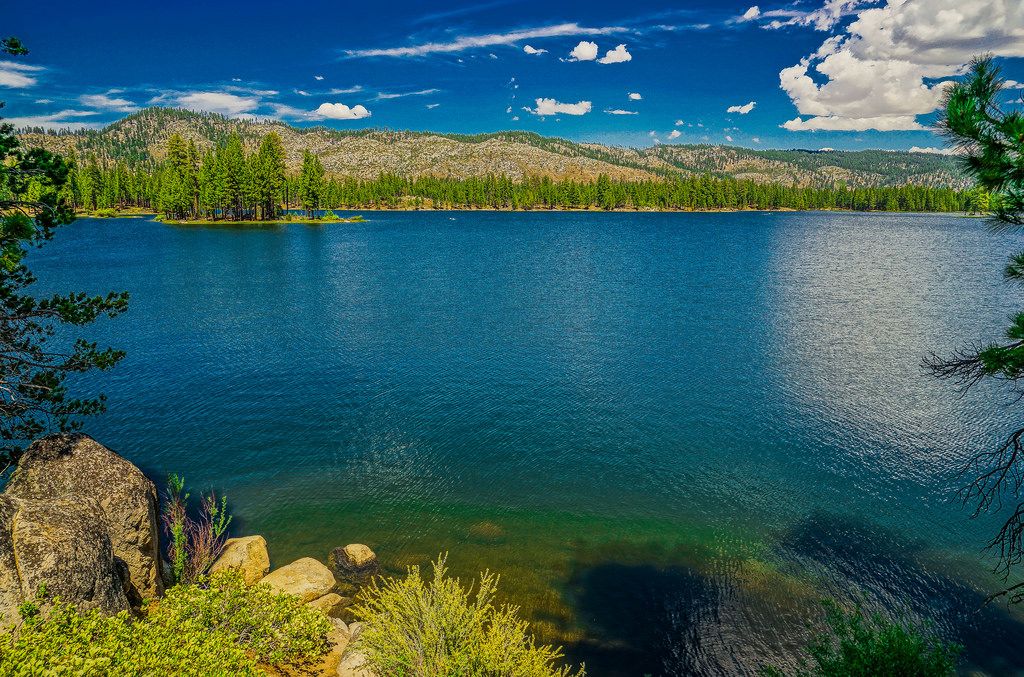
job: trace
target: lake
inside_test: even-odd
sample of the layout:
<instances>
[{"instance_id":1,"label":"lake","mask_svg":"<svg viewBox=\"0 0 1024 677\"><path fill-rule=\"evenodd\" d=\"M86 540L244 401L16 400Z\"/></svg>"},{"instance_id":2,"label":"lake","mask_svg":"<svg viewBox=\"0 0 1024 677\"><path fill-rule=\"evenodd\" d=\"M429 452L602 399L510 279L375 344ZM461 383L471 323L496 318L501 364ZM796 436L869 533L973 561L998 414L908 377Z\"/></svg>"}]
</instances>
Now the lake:
<instances>
[{"instance_id":1,"label":"lake","mask_svg":"<svg viewBox=\"0 0 1024 677\"><path fill-rule=\"evenodd\" d=\"M452 570L466 579L485 568L500 572L503 598L521 605L542 639L560 643L594 675L752 674L767 663L788 665L823 597L853 600L909 618L932 617L940 632L967 645L965 667L1002 675L1024 671L1022 614L979 602L1000 585L982 548L995 529L993 519L974 520L953 498L958 468L971 453L995 442L1015 422L1007 393L983 386L961 398L954 386L923 374L922 357L1000 335L1022 294L1000 278L1005 259L1022 238L987 231L983 221L944 215L809 213L367 213L367 223L242 228L165 226L146 218L77 221L31 258L42 290L130 291L131 311L88 331L88 337L126 349L128 357L112 372L78 382L83 390L109 396L109 411L85 429L157 478L182 472L191 487L226 493L237 533L265 535L276 566L353 542L370 544L391 573L447 553Z\"/></svg>"}]
</instances>

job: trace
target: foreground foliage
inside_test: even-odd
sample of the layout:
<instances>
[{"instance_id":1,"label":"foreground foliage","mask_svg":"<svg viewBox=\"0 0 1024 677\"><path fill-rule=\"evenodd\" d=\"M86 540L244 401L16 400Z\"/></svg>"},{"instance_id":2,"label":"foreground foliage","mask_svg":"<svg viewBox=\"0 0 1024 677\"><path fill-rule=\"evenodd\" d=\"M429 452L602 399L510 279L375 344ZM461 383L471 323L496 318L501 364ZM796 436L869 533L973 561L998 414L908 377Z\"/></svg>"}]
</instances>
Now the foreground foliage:
<instances>
[{"instance_id":1,"label":"foreground foliage","mask_svg":"<svg viewBox=\"0 0 1024 677\"><path fill-rule=\"evenodd\" d=\"M24 605L22 627L0 635L0 677L23 677L39 675L100 675L133 676L166 674L185 675L259 675L258 665L278 666L311 662L326 652L329 621L322 613L303 606L297 598L276 594L267 586L246 587L238 572L220 572L202 583L172 587L164 598L151 604L141 619L134 619L126 612L107 617L95 611L81 612L57 599L47 612L41 612L35 604Z\"/></svg>"},{"instance_id":2,"label":"foreground foliage","mask_svg":"<svg viewBox=\"0 0 1024 677\"><path fill-rule=\"evenodd\" d=\"M945 677L955 674L955 667L961 647L944 642L920 628L889 622L876 615L866 616L859 607L849 614L833 603L826 602L826 622L828 630L820 634L809 644L803 666L795 674L801 677L875 677L881 675L890 675L902 677ZM781 677L783 672L773 669L766 674Z\"/></svg>"},{"instance_id":3,"label":"foreground foliage","mask_svg":"<svg viewBox=\"0 0 1024 677\"><path fill-rule=\"evenodd\" d=\"M375 581L364 593L352 612L366 624L357 644L377 674L393 677L567 677L573 674L583 675L583 669L576 673L567 668L556 667L562 656L560 649L536 644L526 622L518 618L518 607L493 605L499 577L486 573L482 574L476 590L464 589L458 580L447 577L445 558L441 557L433 565L433 578L427 582L422 578L419 567L411 567L406 577Z\"/></svg>"},{"instance_id":4,"label":"foreground foliage","mask_svg":"<svg viewBox=\"0 0 1024 677\"><path fill-rule=\"evenodd\" d=\"M214 492L200 497L198 513L193 515L189 504L190 494L186 492L184 478L176 474L170 474L161 507L161 521L167 540L167 554L171 567L171 573L175 583L190 583L198 580L205 575L222 552L227 541L227 530L232 520L227 510L226 496L219 499Z\"/></svg>"}]
</instances>

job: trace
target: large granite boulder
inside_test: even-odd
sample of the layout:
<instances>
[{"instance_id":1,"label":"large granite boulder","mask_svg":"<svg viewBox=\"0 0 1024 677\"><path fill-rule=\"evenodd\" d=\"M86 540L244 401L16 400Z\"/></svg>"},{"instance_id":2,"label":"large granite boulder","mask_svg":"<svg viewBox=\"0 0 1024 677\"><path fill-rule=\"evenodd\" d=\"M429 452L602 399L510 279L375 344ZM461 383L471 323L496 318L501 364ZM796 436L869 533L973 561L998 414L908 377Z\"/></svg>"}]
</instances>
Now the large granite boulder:
<instances>
[{"instance_id":1,"label":"large granite boulder","mask_svg":"<svg viewBox=\"0 0 1024 677\"><path fill-rule=\"evenodd\" d=\"M97 505L115 558L122 562L128 573L128 595L133 604L162 594L163 588L159 567L157 509L157 493L154 484L133 464L84 434L59 434L42 438L31 445L20 460L5 492L9 497L35 501L73 501L84 505L91 501Z\"/></svg>"},{"instance_id":2,"label":"large granite boulder","mask_svg":"<svg viewBox=\"0 0 1024 677\"><path fill-rule=\"evenodd\" d=\"M266 540L261 535L228 539L221 554L211 566L210 572L214 573L224 570L236 570L240 572L246 584L251 586L267 575L270 569L270 563Z\"/></svg>"},{"instance_id":3,"label":"large granite boulder","mask_svg":"<svg viewBox=\"0 0 1024 677\"><path fill-rule=\"evenodd\" d=\"M37 500L16 498L0 493L0 625L5 627L19 620L18 606L25 600L35 597L41 586L45 586L47 601L58 597L67 602L73 602L81 609L98 609L111 613L131 608L126 593L127 571L123 563L115 556L105 523L104 513L96 501L85 498L70 500Z\"/></svg>"},{"instance_id":4,"label":"large granite boulder","mask_svg":"<svg viewBox=\"0 0 1024 677\"><path fill-rule=\"evenodd\" d=\"M312 558L306 557L273 571L262 579L259 583L265 583L278 592L298 596L303 603L310 602L331 592L337 582L329 569L320 562Z\"/></svg>"}]
</instances>

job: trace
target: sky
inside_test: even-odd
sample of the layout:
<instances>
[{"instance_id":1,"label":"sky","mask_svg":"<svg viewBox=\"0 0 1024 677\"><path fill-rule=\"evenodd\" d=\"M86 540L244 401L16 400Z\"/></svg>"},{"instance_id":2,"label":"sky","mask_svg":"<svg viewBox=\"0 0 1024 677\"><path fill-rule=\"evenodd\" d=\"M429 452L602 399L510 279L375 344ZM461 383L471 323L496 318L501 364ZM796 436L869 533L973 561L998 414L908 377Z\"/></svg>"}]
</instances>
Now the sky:
<instances>
[{"instance_id":1,"label":"sky","mask_svg":"<svg viewBox=\"0 0 1024 677\"><path fill-rule=\"evenodd\" d=\"M660 143L714 143L759 148L911 149L944 150L943 140L931 130L944 88L959 75L973 54L993 53L1008 79L1005 105L1020 101L1024 79L1024 0L799 0L795 2L602 0L564 2L485 0L441 4L392 0L386 4L328 1L218 3L189 1L84 3L50 0L44 5L10 2L0 18L0 34L18 36L31 49L29 56L0 59L0 100L7 102L2 114L15 125L54 128L98 128L149 105L218 112L232 117L277 119L299 126L323 125L337 129L386 128L474 134L515 129L585 141L640 147Z\"/></svg>"}]
</instances>

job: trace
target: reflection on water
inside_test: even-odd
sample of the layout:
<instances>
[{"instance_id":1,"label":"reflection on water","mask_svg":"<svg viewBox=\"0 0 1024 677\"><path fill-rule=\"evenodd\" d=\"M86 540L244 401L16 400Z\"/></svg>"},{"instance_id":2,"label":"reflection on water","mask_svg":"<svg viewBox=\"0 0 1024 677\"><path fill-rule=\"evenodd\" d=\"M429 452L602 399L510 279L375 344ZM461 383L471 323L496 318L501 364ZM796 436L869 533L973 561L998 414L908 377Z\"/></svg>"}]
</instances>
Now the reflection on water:
<instances>
[{"instance_id":1,"label":"reflection on water","mask_svg":"<svg viewBox=\"0 0 1024 677\"><path fill-rule=\"evenodd\" d=\"M370 544L393 573L447 551L454 573L468 577L485 568L501 572L504 596L522 605L543 639L560 642L595 675L753 674L765 663L788 664L824 594L846 599L865 594L868 606L935 618L942 632L967 644L970 664L999 675L1024 666L1008 649L1021 640L1018 618L996 608L975 612L982 593L996 585L978 551L992 523L972 521L948 500L950 477L966 454L996 438L1008 415L994 391L959 399L948 385L923 377L918 365L923 355L997 333L1016 301L998 280L1004 253L1013 248L970 220L941 216L823 214L494 214L380 213L366 223L250 229L171 228L142 220L83 220L64 230L53 244L33 255L42 279L56 288L130 289L133 308L97 335L129 351L124 363L101 379L112 408L88 430L157 476L180 471L197 487L214 487L228 494L239 531L264 533L277 564L353 541Z\"/></svg>"}]
</instances>

